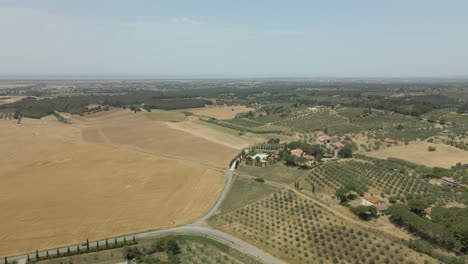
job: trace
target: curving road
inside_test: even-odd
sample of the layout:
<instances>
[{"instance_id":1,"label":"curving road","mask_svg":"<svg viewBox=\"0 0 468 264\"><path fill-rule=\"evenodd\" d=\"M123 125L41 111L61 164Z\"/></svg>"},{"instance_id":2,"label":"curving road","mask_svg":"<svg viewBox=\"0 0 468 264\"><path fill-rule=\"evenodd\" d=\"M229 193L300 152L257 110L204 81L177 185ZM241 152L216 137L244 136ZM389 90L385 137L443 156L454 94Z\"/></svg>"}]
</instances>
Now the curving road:
<instances>
[{"instance_id":1,"label":"curving road","mask_svg":"<svg viewBox=\"0 0 468 264\"><path fill-rule=\"evenodd\" d=\"M204 225L209 218L214 215L223 201L230 189L235 168L235 163L233 163L230 169L226 171L227 179L223 190L213 207L206 214L196 221L190 224L184 226L160 230L143 232L120 237L117 239L119 242L125 239L129 241L134 238L144 238L157 236L165 234L192 234L209 236L227 244L265 263L278 264L283 264L284 262L248 243L223 232L204 227ZM28 255L26 254L10 257L8 257L8 262L11 263L16 260L19 263L26 263ZM78 246L76 245L72 245L68 247L63 247L58 249L60 253L65 253L69 250L72 251L76 251ZM98 240L100 241L89 242L90 248L95 248L98 244L103 247L106 243L106 240ZM52 255L56 255L57 249L52 249L38 252L41 257L47 255L47 251ZM35 253L28 253L31 259L35 259ZM4 264L4 258L0 259L0 264ZM84 249L86 245L81 245L80 248ZM113 243L113 240L108 241Z\"/></svg>"}]
</instances>

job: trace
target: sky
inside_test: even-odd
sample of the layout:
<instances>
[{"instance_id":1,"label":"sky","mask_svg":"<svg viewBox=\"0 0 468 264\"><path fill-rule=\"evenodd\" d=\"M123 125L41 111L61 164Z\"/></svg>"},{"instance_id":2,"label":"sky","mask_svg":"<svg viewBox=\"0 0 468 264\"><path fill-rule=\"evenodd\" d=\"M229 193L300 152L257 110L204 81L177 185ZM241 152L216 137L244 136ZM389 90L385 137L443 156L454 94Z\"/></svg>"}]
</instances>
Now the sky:
<instances>
[{"instance_id":1,"label":"sky","mask_svg":"<svg viewBox=\"0 0 468 264\"><path fill-rule=\"evenodd\" d=\"M0 0L0 75L133 75L159 77L401 77L423 77L468 76L468 1L398 0L341 0L320 1L232 0L194 1L122 0Z\"/></svg>"}]
</instances>

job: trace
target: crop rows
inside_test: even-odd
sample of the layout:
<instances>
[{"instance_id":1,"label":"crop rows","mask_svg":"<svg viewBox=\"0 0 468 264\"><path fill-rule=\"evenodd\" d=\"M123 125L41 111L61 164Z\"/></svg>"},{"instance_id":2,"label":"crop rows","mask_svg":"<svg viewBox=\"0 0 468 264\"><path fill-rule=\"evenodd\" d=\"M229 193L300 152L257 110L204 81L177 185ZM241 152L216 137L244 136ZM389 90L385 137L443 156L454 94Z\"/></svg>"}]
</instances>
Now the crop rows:
<instances>
[{"instance_id":1,"label":"crop rows","mask_svg":"<svg viewBox=\"0 0 468 264\"><path fill-rule=\"evenodd\" d=\"M225 232L230 233L258 246L291 263L416 263L412 255L412 251L385 237L377 238L376 234L361 227L346 223L327 210L307 199L300 197L292 191L284 191L270 195L263 199L224 215L218 216L210 223Z\"/></svg>"},{"instance_id":2,"label":"crop rows","mask_svg":"<svg viewBox=\"0 0 468 264\"><path fill-rule=\"evenodd\" d=\"M304 182L308 185L307 189L311 190L314 185L314 191L325 193L333 193L338 188L344 186L351 187L356 190L364 192L371 190L382 192L391 195L405 195L409 193L414 194L423 194L427 191L428 185L427 183L415 176L409 176L389 168L378 166L369 162L350 161L339 163L327 163L322 166L315 168L309 176L305 178Z\"/></svg>"},{"instance_id":3,"label":"crop rows","mask_svg":"<svg viewBox=\"0 0 468 264\"><path fill-rule=\"evenodd\" d=\"M206 244L200 243L190 242L182 240L183 241L179 241L179 245L181 248L181 254L179 255L180 263L208 264L222 263L231 264L240 264L241 262L229 255Z\"/></svg>"},{"instance_id":4,"label":"crop rows","mask_svg":"<svg viewBox=\"0 0 468 264\"><path fill-rule=\"evenodd\" d=\"M14 114L11 112L0 112L0 119L2 119L7 120L12 119Z\"/></svg>"},{"instance_id":5,"label":"crop rows","mask_svg":"<svg viewBox=\"0 0 468 264\"><path fill-rule=\"evenodd\" d=\"M274 124L284 127L291 128L294 130L302 132L322 130L326 128L330 130L330 132L335 133L342 133L355 132L360 131L360 126L350 123L346 118L334 115L330 115L325 112L323 113L315 113L307 114L296 117L281 120Z\"/></svg>"}]
</instances>

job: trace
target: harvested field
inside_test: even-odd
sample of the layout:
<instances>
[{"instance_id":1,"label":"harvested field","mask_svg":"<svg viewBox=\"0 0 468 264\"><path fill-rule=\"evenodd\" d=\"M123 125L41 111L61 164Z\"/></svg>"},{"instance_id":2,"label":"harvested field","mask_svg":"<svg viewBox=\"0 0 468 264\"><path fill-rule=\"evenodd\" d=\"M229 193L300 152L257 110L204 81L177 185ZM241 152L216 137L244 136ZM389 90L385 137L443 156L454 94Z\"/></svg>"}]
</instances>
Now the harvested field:
<instances>
[{"instance_id":1,"label":"harvested field","mask_svg":"<svg viewBox=\"0 0 468 264\"><path fill-rule=\"evenodd\" d=\"M229 119L234 118L237 114L255 110L252 108L248 108L244 106L208 106L204 108L191 109L187 111L189 111L196 115L212 117L218 119Z\"/></svg>"},{"instance_id":2,"label":"harvested field","mask_svg":"<svg viewBox=\"0 0 468 264\"><path fill-rule=\"evenodd\" d=\"M11 255L63 245L152 229L157 229L189 223L203 215L213 205L224 185L225 175L219 170L226 167L232 157L238 150L171 128L164 123L149 119L142 113L134 114L127 111L110 111L82 117L66 116L73 119L72 125L62 124L52 119L35 120L24 118L21 125L16 125L15 121L0 120L0 184L7 187L0 194L0 209L2 216L0 227L0 255Z\"/></svg>"},{"instance_id":3,"label":"harvested field","mask_svg":"<svg viewBox=\"0 0 468 264\"><path fill-rule=\"evenodd\" d=\"M7 104L12 103L18 101L19 101L24 98L26 97L24 96L8 96L4 97L0 96L0 105L3 104Z\"/></svg>"},{"instance_id":4,"label":"harvested field","mask_svg":"<svg viewBox=\"0 0 468 264\"><path fill-rule=\"evenodd\" d=\"M449 168L459 162L463 164L468 161L468 152L451 146L440 144L433 144L425 142L419 142L417 143L412 143L408 145L395 146L371 152L363 152L363 154L373 157L380 158L385 158L392 157L406 160L431 167L436 167ZM427 150L430 145L436 147L436 151L430 152Z\"/></svg>"},{"instance_id":5,"label":"harvested field","mask_svg":"<svg viewBox=\"0 0 468 264\"><path fill-rule=\"evenodd\" d=\"M221 144L207 138L203 138L187 132L172 128L170 124L149 119L144 113L136 113L125 111L111 111L108 113L103 112L91 116L87 116L85 121L76 125L82 127L83 139L87 142L98 144L104 144L115 147L131 149L167 157L183 159L221 168L226 168L231 160L239 151L238 149Z\"/></svg>"}]
</instances>

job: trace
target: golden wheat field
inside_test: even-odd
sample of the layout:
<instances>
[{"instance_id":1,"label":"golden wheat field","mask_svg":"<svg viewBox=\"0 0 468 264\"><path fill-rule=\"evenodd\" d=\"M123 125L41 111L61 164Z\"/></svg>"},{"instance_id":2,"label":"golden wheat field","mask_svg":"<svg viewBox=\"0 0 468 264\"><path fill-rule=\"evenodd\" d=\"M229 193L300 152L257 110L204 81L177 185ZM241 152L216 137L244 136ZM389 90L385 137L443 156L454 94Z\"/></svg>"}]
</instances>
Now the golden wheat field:
<instances>
[{"instance_id":1,"label":"golden wheat field","mask_svg":"<svg viewBox=\"0 0 468 264\"><path fill-rule=\"evenodd\" d=\"M202 216L215 202L224 185L225 177L223 170L238 150L170 127L165 123L149 119L142 113L134 114L120 109L82 117L66 116L73 120L71 125L62 124L50 117L38 120L24 118L21 126L12 120L0 120L0 170L0 210L2 214L0 225L0 255L11 255L95 239L116 236L122 234L186 224Z\"/></svg>"}]
</instances>

